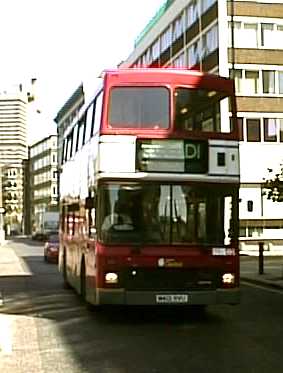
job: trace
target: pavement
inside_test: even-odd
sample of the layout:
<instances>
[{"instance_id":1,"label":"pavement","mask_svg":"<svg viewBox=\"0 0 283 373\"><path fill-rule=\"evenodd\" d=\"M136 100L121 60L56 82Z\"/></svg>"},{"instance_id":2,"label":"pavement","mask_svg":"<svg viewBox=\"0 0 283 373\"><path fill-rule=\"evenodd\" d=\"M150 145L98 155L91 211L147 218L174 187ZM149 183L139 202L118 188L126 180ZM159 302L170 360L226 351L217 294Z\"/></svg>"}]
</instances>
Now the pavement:
<instances>
[{"instance_id":1,"label":"pavement","mask_svg":"<svg viewBox=\"0 0 283 373\"><path fill-rule=\"evenodd\" d=\"M283 289L283 256L272 256L269 254L263 257L263 273L260 274L259 256L240 255L240 273L241 281L251 282L255 284L270 286L276 288ZM12 241L6 241L4 245L0 245L0 282L1 280L1 276L13 276L26 275L28 274L21 261L17 256L12 248ZM0 305L1 303L1 292L0 294Z\"/></svg>"},{"instance_id":2,"label":"pavement","mask_svg":"<svg viewBox=\"0 0 283 373\"><path fill-rule=\"evenodd\" d=\"M263 255L263 263L261 267L258 256L250 256L246 255L240 257L240 272L241 282L245 281L260 285L270 286L276 288L283 289L283 256L277 256Z\"/></svg>"}]
</instances>

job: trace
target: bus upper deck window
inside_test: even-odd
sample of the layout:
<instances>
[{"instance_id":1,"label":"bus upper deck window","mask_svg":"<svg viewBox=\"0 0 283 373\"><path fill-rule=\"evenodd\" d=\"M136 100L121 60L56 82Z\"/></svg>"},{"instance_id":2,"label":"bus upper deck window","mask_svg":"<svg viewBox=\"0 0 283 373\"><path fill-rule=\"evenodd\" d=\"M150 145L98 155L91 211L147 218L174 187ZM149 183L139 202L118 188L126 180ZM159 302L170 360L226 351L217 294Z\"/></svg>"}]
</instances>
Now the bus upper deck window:
<instances>
[{"instance_id":1,"label":"bus upper deck window","mask_svg":"<svg viewBox=\"0 0 283 373\"><path fill-rule=\"evenodd\" d=\"M165 129L169 128L169 118L170 94L168 89L164 87L115 87L111 90L109 102L108 127L112 128L147 129Z\"/></svg>"},{"instance_id":2,"label":"bus upper deck window","mask_svg":"<svg viewBox=\"0 0 283 373\"><path fill-rule=\"evenodd\" d=\"M189 131L198 130L204 132L221 132L220 113L220 101L226 97L222 94L212 90L185 88L177 88L174 93L175 101L175 126L180 129Z\"/></svg>"}]
</instances>

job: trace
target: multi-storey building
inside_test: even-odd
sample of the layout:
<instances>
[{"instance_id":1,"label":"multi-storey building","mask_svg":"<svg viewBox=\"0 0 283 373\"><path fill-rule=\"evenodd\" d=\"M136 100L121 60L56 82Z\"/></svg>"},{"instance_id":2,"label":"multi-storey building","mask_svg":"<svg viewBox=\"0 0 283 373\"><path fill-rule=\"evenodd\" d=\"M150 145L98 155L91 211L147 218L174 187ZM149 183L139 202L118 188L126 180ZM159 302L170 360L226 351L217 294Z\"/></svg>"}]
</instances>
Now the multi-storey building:
<instances>
[{"instance_id":1,"label":"multi-storey building","mask_svg":"<svg viewBox=\"0 0 283 373\"><path fill-rule=\"evenodd\" d=\"M37 216L43 212L48 211L58 211L58 178L57 174L58 170L58 158L57 151L58 153L57 135L50 135L29 147L29 172L30 182L30 194L26 196L25 200L30 202L30 212L29 221L27 221L27 225L29 224L33 225Z\"/></svg>"},{"instance_id":2,"label":"multi-storey building","mask_svg":"<svg viewBox=\"0 0 283 373\"><path fill-rule=\"evenodd\" d=\"M20 85L6 91L0 91L0 166L2 166L1 179L2 177L2 204L5 211L5 225L7 234L22 232L22 217L23 203L22 198L23 194L22 165L23 160L27 157L28 152L27 141L27 112L28 96L26 91L25 93Z\"/></svg>"},{"instance_id":3,"label":"multi-storey building","mask_svg":"<svg viewBox=\"0 0 283 373\"><path fill-rule=\"evenodd\" d=\"M63 145L63 134L71 124L74 119L77 115L85 100L83 86L81 83L66 102L59 111L54 119L57 124L58 146L58 160L60 165L62 157Z\"/></svg>"},{"instance_id":4,"label":"multi-storey building","mask_svg":"<svg viewBox=\"0 0 283 373\"><path fill-rule=\"evenodd\" d=\"M265 242L265 248L274 251L283 249L283 218L281 202L273 202L267 199L263 189L263 183L268 174L268 169L278 170L283 158L283 6L282 0L167 0L137 39L132 53L120 66L164 66L187 67L235 78L239 123L241 135L240 152L241 185L240 196L240 230L241 250L257 250L259 241ZM222 108L221 118L225 118L225 111L229 108Z\"/></svg>"}]
</instances>

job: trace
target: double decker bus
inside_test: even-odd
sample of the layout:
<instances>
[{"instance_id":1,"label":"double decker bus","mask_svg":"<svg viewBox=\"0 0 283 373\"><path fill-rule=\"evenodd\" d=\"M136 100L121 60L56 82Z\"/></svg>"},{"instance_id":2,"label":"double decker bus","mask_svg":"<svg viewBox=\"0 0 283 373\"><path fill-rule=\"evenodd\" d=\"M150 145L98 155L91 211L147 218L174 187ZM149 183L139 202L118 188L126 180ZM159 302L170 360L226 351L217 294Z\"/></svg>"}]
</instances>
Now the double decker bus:
<instances>
[{"instance_id":1,"label":"double decker bus","mask_svg":"<svg viewBox=\"0 0 283 373\"><path fill-rule=\"evenodd\" d=\"M64 136L62 161L60 177L60 236L59 269L62 273L65 285L73 287L91 305L189 305L238 304L240 299L239 279L238 222L239 159L238 148L238 134L233 80L226 78L194 71L166 68L132 68L105 71L94 95L81 109L79 114Z\"/></svg>"}]
</instances>

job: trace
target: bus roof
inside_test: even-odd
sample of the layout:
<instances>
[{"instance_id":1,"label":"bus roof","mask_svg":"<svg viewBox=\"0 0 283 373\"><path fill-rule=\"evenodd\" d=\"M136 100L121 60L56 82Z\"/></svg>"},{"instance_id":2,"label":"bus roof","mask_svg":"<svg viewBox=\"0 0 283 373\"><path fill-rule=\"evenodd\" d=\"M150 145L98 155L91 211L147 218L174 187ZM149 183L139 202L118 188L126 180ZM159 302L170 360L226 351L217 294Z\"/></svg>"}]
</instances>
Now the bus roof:
<instances>
[{"instance_id":1,"label":"bus roof","mask_svg":"<svg viewBox=\"0 0 283 373\"><path fill-rule=\"evenodd\" d=\"M130 83L129 84L135 83L138 84L164 84L189 85L193 87L212 89L219 91L224 91L233 95L234 89L234 83L232 79L198 71L182 68L121 68L119 69L104 70L103 74L106 84L115 85Z\"/></svg>"}]
</instances>

